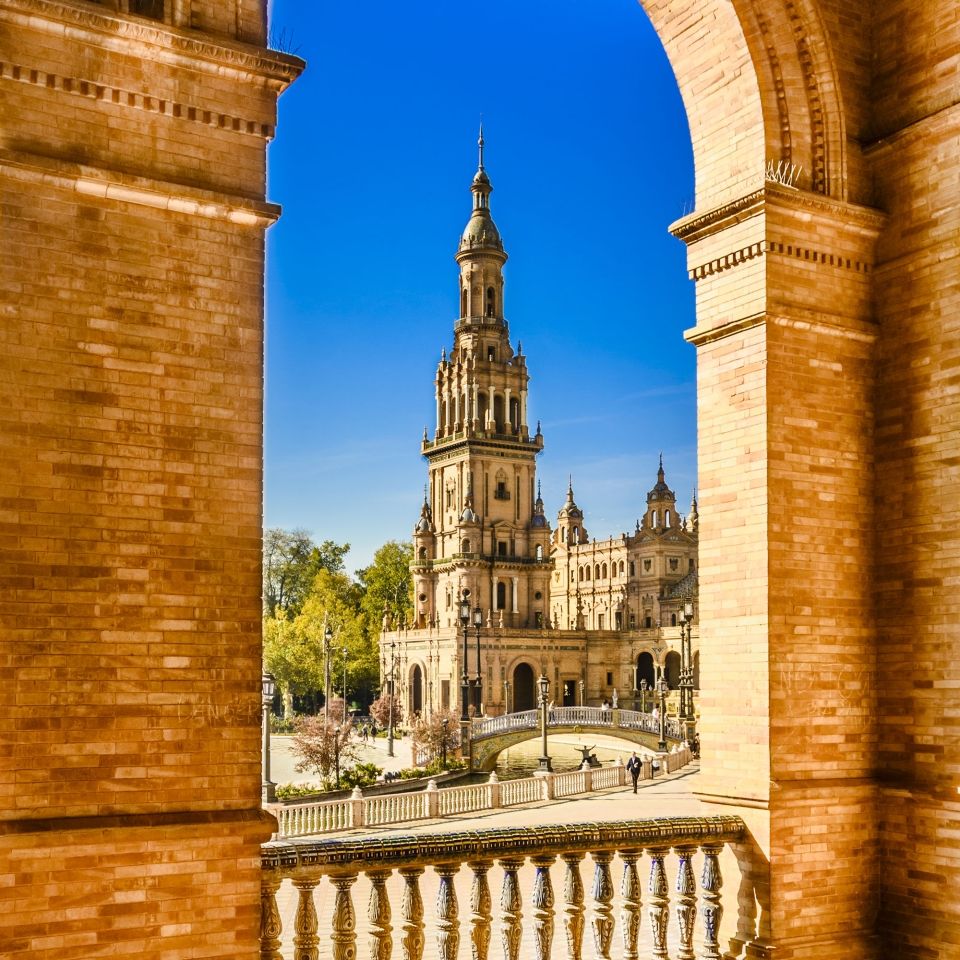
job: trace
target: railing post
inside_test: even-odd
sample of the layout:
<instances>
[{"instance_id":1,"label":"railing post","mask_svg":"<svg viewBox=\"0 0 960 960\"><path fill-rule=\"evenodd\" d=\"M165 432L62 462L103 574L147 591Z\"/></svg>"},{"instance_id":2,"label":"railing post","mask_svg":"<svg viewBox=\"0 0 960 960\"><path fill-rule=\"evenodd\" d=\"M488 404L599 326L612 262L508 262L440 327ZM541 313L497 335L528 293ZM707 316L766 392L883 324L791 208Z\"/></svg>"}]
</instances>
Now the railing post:
<instances>
[{"instance_id":1,"label":"railing post","mask_svg":"<svg viewBox=\"0 0 960 960\"><path fill-rule=\"evenodd\" d=\"M491 809L499 809L501 805L501 787L499 779L495 770L491 772L488 783L489 787L490 805Z\"/></svg>"},{"instance_id":2,"label":"railing post","mask_svg":"<svg viewBox=\"0 0 960 960\"><path fill-rule=\"evenodd\" d=\"M390 960L392 952L391 919L391 909L385 884L392 874L391 870L376 870L366 873L371 882L371 888L368 906L368 917L371 927L369 946L371 960Z\"/></svg>"},{"instance_id":3,"label":"railing post","mask_svg":"<svg viewBox=\"0 0 960 960\"><path fill-rule=\"evenodd\" d=\"M609 960L614 927L612 911L613 888L610 870L610 864L613 858L613 853L609 851L596 851L591 854L595 864L593 892L593 916L591 922L595 951L598 960Z\"/></svg>"},{"instance_id":4,"label":"railing post","mask_svg":"<svg viewBox=\"0 0 960 960\"><path fill-rule=\"evenodd\" d=\"M458 904L454 882L454 877L458 869L456 864L436 864L435 870L440 879L437 895L437 950L440 960L457 960L460 936L459 931Z\"/></svg>"},{"instance_id":5,"label":"railing post","mask_svg":"<svg viewBox=\"0 0 960 960\"><path fill-rule=\"evenodd\" d=\"M676 960L696 960L693 948L694 926L696 914L696 887L691 860L696 848L684 847L675 847L674 851L678 858L676 889L678 896L675 910L677 919L679 948Z\"/></svg>"},{"instance_id":6,"label":"railing post","mask_svg":"<svg viewBox=\"0 0 960 960\"><path fill-rule=\"evenodd\" d=\"M590 766L586 766L583 768L584 778L584 792L592 792L593 788L593 771Z\"/></svg>"},{"instance_id":7,"label":"railing post","mask_svg":"<svg viewBox=\"0 0 960 960\"><path fill-rule=\"evenodd\" d=\"M555 795L554 773L550 772L542 773L536 772L536 774L542 782L542 799L546 801L553 800Z\"/></svg>"},{"instance_id":8,"label":"railing post","mask_svg":"<svg viewBox=\"0 0 960 960\"><path fill-rule=\"evenodd\" d=\"M641 779L646 780L652 779L653 772L652 767L652 761L649 755L645 755L641 763Z\"/></svg>"},{"instance_id":9,"label":"railing post","mask_svg":"<svg viewBox=\"0 0 960 960\"><path fill-rule=\"evenodd\" d=\"M469 866L473 873L473 881L471 895L471 939L473 951L473 960L487 960L491 934L492 904L487 876L492 860L468 861Z\"/></svg>"},{"instance_id":10,"label":"railing post","mask_svg":"<svg viewBox=\"0 0 960 960\"><path fill-rule=\"evenodd\" d=\"M617 785L622 786L626 785L626 769L621 756L618 754L615 766L616 766L618 772L617 779Z\"/></svg>"},{"instance_id":11,"label":"railing post","mask_svg":"<svg viewBox=\"0 0 960 960\"><path fill-rule=\"evenodd\" d=\"M700 847L705 857L701 879L701 913L704 927L703 960L720 960L718 933L723 910L720 898L720 892L722 885L722 877L720 871L718 857L723 848L718 844L705 844Z\"/></svg>"},{"instance_id":12,"label":"railing post","mask_svg":"<svg viewBox=\"0 0 960 960\"><path fill-rule=\"evenodd\" d=\"M550 875L550 868L555 860L555 855L543 855L532 858L536 873L531 901L533 907L535 948L537 960L550 960L554 927L554 895Z\"/></svg>"},{"instance_id":13,"label":"railing post","mask_svg":"<svg viewBox=\"0 0 960 960\"><path fill-rule=\"evenodd\" d=\"M350 888L357 879L356 874L330 877L336 889L333 913L331 939L333 943L333 960L356 960L356 920ZM300 960L299 953L296 960Z\"/></svg>"},{"instance_id":14,"label":"railing post","mask_svg":"<svg viewBox=\"0 0 960 960\"><path fill-rule=\"evenodd\" d=\"M261 879L260 953L261 960L281 960L280 944L281 946L282 923L276 901L276 894L281 884L281 878L264 872Z\"/></svg>"},{"instance_id":15,"label":"railing post","mask_svg":"<svg viewBox=\"0 0 960 960\"><path fill-rule=\"evenodd\" d=\"M519 960L519 955L522 931L522 904L517 874L524 861L520 858L506 858L499 861L504 871L503 886L501 896L502 918L502 940L504 960Z\"/></svg>"},{"instance_id":16,"label":"railing post","mask_svg":"<svg viewBox=\"0 0 960 960\"><path fill-rule=\"evenodd\" d=\"M439 792L436 780L430 779L424 792L426 799L426 817L429 819L434 819L439 817Z\"/></svg>"},{"instance_id":17,"label":"railing post","mask_svg":"<svg viewBox=\"0 0 960 960\"><path fill-rule=\"evenodd\" d=\"M365 823L363 793L361 788L358 784L353 790L350 797L351 805L351 826L355 828L363 826Z\"/></svg>"},{"instance_id":18,"label":"railing post","mask_svg":"<svg viewBox=\"0 0 960 960\"><path fill-rule=\"evenodd\" d=\"M651 956L660 960L668 960L667 941L668 912L669 904L667 881L664 865L664 858L667 851L662 848L652 848L646 850L651 862L648 889L650 900L647 910L650 926L652 943Z\"/></svg>"},{"instance_id":19,"label":"railing post","mask_svg":"<svg viewBox=\"0 0 960 960\"><path fill-rule=\"evenodd\" d=\"M298 892L298 901L294 923L294 952L297 960L318 960L318 924L313 895L313 891L319 882L318 878L300 878L294 878L293 883Z\"/></svg>"},{"instance_id":20,"label":"railing post","mask_svg":"<svg viewBox=\"0 0 960 960\"><path fill-rule=\"evenodd\" d=\"M637 868L637 862L640 856L640 850L621 850L620 856L624 864L624 869L620 891L622 903L621 912L621 926L624 960L635 960L638 956L638 943L641 920L641 904L640 883Z\"/></svg>"},{"instance_id":21,"label":"railing post","mask_svg":"<svg viewBox=\"0 0 960 960\"><path fill-rule=\"evenodd\" d=\"M404 960L421 960L424 948L424 917L423 904L419 886L419 877L425 872L422 866L402 867L399 871L405 882L401 908L403 935L401 942Z\"/></svg>"},{"instance_id":22,"label":"railing post","mask_svg":"<svg viewBox=\"0 0 960 960\"><path fill-rule=\"evenodd\" d=\"M584 892L579 867L583 855L579 853L569 853L560 855L566 866L564 888L565 905L564 910L564 925L566 935L568 960L581 960L584 925Z\"/></svg>"}]
</instances>

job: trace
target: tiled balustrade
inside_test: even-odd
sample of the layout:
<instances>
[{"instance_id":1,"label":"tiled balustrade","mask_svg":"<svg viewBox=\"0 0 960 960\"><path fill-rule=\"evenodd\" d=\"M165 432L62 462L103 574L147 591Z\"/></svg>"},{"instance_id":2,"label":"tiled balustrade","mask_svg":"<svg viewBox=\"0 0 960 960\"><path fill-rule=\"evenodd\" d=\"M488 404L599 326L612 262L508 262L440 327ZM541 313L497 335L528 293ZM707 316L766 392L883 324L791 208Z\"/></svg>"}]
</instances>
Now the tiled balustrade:
<instances>
[{"instance_id":1,"label":"tiled balustrade","mask_svg":"<svg viewBox=\"0 0 960 960\"><path fill-rule=\"evenodd\" d=\"M718 933L722 913L719 856L725 844L743 839L746 827L738 817L671 818L372 837L277 841L263 845L262 859L261 959L392 960L455 959L470 952L475 960L488 960L498 953L490 944L497 932L504 960L524 958L580 960L587 938L597 959L639 957L720 960ZM297 893L293 922L282 923L277 894L286 880ZM358 927L354 888L366 899L367 924ZM497 907L490 892L494 876L501 883ZM461 922L461 902L469 908Z\"/></svg>"}]
</instances>

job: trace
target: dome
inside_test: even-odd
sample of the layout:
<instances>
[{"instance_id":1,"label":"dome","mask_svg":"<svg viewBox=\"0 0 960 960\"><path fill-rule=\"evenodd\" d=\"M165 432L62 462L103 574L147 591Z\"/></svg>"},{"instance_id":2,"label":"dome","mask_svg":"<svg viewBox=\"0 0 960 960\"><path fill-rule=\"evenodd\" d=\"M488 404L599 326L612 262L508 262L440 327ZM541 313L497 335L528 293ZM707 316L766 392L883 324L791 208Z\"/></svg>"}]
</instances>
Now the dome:
<instances>
[{"instance_id":1,"label":"dome","mask_svg":"<svg viewBox=\"0 0 960 960\"><path fill-rule=\"evenodd\" d=\"M502 250L502 241L498 230L492 219L487 215L475 211L465 228L461 240L461 247L491 246Z\"/></svg>"}]
</instances>

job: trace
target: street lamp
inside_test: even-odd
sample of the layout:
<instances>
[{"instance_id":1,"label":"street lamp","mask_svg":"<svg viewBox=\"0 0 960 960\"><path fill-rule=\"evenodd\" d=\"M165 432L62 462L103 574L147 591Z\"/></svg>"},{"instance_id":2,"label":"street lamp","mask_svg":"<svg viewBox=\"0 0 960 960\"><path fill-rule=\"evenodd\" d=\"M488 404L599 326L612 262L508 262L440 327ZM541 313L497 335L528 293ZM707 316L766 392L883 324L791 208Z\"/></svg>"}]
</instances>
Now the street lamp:
<instances>
[{"instance_id":1,"label":"street lamp","mask_svg":"<svg viewBox=\"0 0 960 960\"><path fill-rule=\"evenodd\" d=\"M463 630L463 643L461 685L461 723L469 723L468 703L469 697L469 679L467 666L468 648L468 631L470 616L469 589L463 589L459 610L459 617Z\"/></svg>"},{"instance_id":2,"label":"street lamp","mask_svg":"<svg viewBox=\"0 0 960 960\"><path fill-rule=\"evenodd\" d=\"M275 679L272 674L264 672L262 676L262 722L263 726L262 737L262 803L272 803L276 801L276 784L270 780L270 712L275 690Z\"/></svg>"},{"instance_id":3,"label":"street lamp","mask_svg":"<svg viewBox=\"0 0 960 960\"><path fill-rule=\"evenodd\" d=\"M442 742L441 746L442 754L442 768L445 772L447 764L447 743L449 720L448 716L441 719L442 731Z\"/></svg>"},{"instance_id":4,"label":"street lamp","mask_svg":"<svg viewBox=\"0 0 960 960\"><path fill-rule=\"evenodd\" d=\"M681 633L681 668L680 689L681 693L680 714L684 738L690 744L693 739L693 729L695 722L695 716L693 704L693 675L691 641L694 607L691 601L684 602Z\"/></svg>"},{"instance_id":5,"label":"street lamp","mask_svg":"<svg viewBox=\"0 0 960 960\"><path fill-rule=\"evenodd\" d=\"M669 685L666 679L662 675L660 679L657 683L657 688L660 698L660 737L658 745L658 750L662 753L666 751L666 701L669 690Z\"/></svg>"},{"instance_id":6,"label":"street lamp","mask_svg":"<svg viewBox=\"0 0 960 960\"><path fill-rule=\"evenodd\" d=\"M387 757L394 757L394 685L395 663L395 652L396 642L391 640L390 670L388 676L388 693L389 697L388 710L388 730Z\"/></svg>"},{"instance_id":7,"label":"street lamp","mask_svg":"<svg viewBox=\"0 0 960 960\"><path fill-rule=\"evenodd\" d=\"M335 777L336 789L340 790L340 769L339 764L340 744L341 726L338 724L335 729L334 751L335 753Z\"/></svg>"},{"instance_id":8,"label":"street lamp","mask_svg":"<svg viewBox=\"0 0 960 960\"><path fill-rule=\"evenodd\" d=\"M480 643L482 620L482 609L478 606L473 609L473 621L476 637L476 657L477 663L476 684L475 715L481 715L483 702L482 691L481 652Z\"/></svg>"},{"instance_id":9,"label":"street lamp","mask_svg":"<svg viewBox=\"0 0 960 960\"><path fill-rule=\"evenodd\" d=\"M642 678L640 681L640 686L642 701L642 712L646 714L646 696L649 685L646 678Z\"/></svg>"},{"instance_id":10,"label":"street lamp","mask_svg":"<svg viewBox=\"0 0 960 960\"><path fill-rule=\"evenodd\" d=\"M325 616L324 623L324 661L325 665L324 710L328 720L330 715L329 708L331 693L330 649L330 645L333 638L333 631Z\"/></svg>"},{"instance_id":11,"label":"street lamp","mask_svg":"<svg viewBox=\"0 0 960 960\"><path fill-rule=\"evenodd\" d=\"M347 681L348 663L347 659L348 655L348 650L345 645L342 650L343 658L343 699L344 703L343 714L343 721L346 722L348 713L347 710Z\"/></svg>"},{"instance_id":12,"label":"street lamp","mask_svg":"<svg viewBox=\"0 0 960 960\"><path fill-rule=\"evenodd\" d=\"M541 675L537 681L539 690L541 717L542 755L539 760L538 772L552 772L551 759L548 754L547 712L548 696L550 681L545 675Z\"/></svg>"}]
</instances>

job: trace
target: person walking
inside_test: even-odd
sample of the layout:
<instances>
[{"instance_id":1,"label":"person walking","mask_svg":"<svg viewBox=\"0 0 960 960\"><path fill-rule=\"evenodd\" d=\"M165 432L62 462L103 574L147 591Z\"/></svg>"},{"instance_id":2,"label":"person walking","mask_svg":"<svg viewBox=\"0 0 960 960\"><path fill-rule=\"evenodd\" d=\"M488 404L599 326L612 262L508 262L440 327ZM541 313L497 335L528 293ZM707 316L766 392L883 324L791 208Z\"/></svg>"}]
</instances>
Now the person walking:
<instances>
[{"instance_id":1,"label":"person walking","mask_svg":"<svg viewBox=\"0 0 960 960\"><path fill-rule=\"evenodd\" d=\"M631 776L633 788L633 793L637 794L638 781L641 768L641 762L636 752L634 750L626 765L626 769Z\"/></svg>"}]
</instances>

